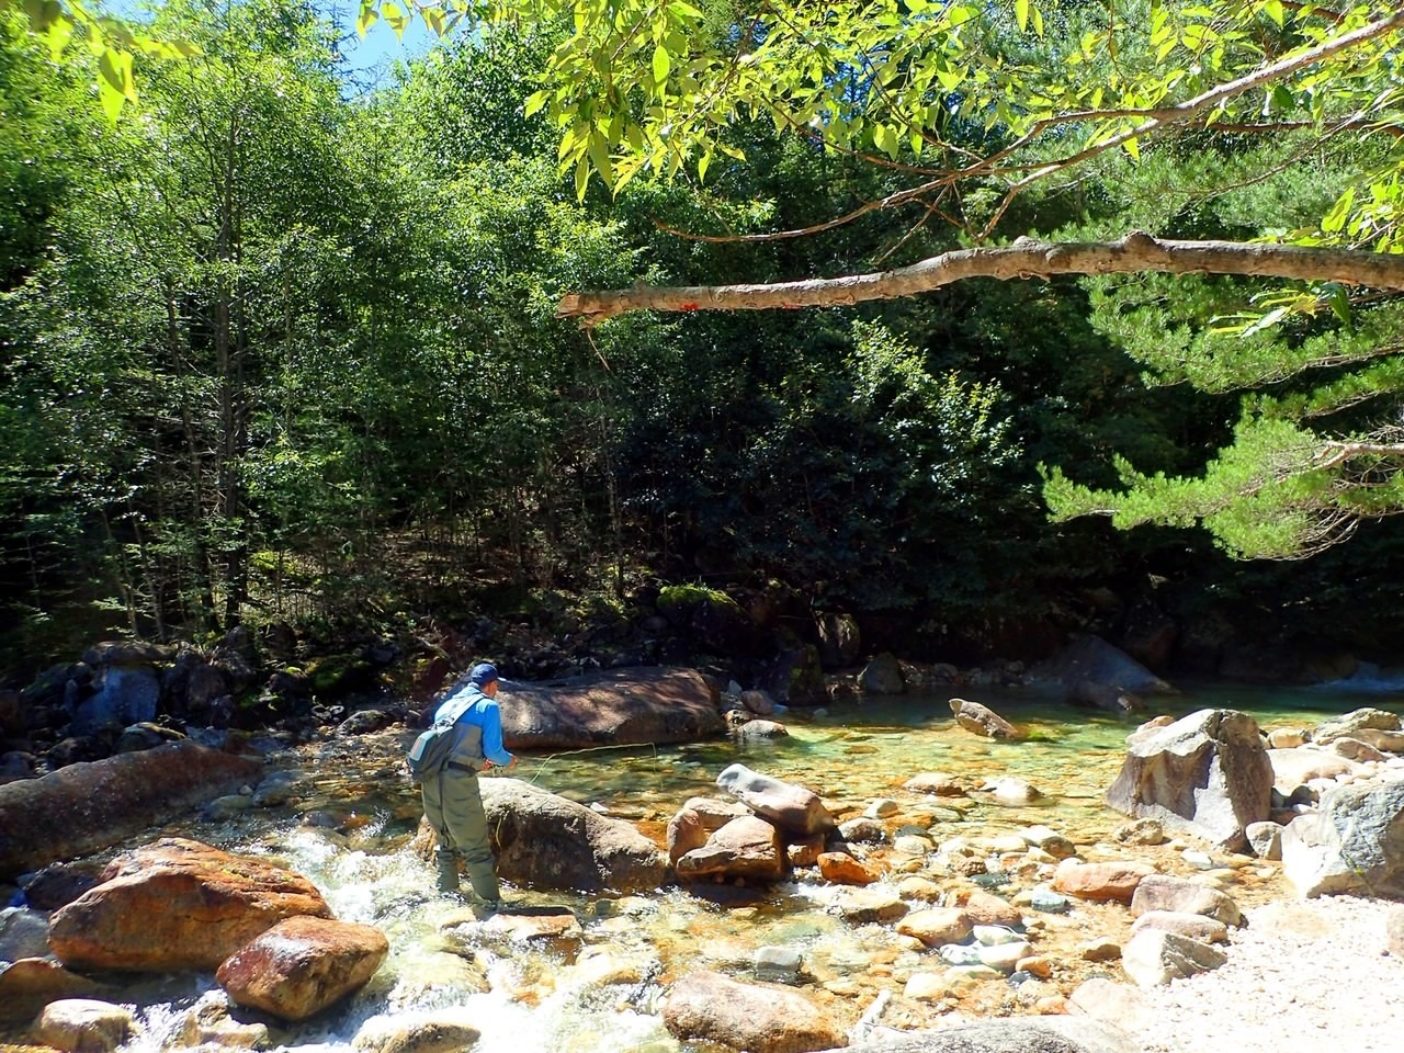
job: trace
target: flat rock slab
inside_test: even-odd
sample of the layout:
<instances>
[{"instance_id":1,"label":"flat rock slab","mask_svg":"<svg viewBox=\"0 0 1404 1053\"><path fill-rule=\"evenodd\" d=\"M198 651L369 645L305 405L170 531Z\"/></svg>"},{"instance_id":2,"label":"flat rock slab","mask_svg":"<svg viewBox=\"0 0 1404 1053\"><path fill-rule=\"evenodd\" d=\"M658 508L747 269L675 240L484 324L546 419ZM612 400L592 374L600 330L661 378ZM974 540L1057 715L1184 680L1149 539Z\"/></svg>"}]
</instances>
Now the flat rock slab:
<instances>
[{"instance_id":1,"label":"flat rock slab","mask_svg":"<svg viewBox=\"0 0 1404 1053\"><path fill-rule=\"evenodd\" d=\"M0 878L35 869L55 861L80 856L123 841L211 799L258 780L263 761L202 747L192 742L182 741L89 763L75 763L38 779L21 780L0 786Z\"/></svg>"},{"instance_id":2,"label":"flat rock slab","mask_svg":"<svg viewBox=\"0 0 1404 1053\"><path fill-rule=\"evenodd\" d=\"M374 974L390 950L387 938L375 927L325 918L297 917L282 921L240 949L219 967L215 978L237 1004L266 1011L286 1020L300 1021L318 1013L365 985Z\"/></svg>"},{"instance_id":3,"label":"flat rock slab","mask_svg":"<svg viewBox=\"0 0 1404 1053\"><path fill-rule=\"evenodd\" d=\"M696 741L724 734L725 727L717 707L717 697L699 672L690 669L661 667L630 667L559 680L529 683L516 681L503 686L499 698L505 744L510 749L566 749L605 745L669 743Z\"/></svg>"},{"instance_id":4,"label":"flat rock slab","mask_svg":"<svg viewBox=\"0 0 1404 1053\"><path fill-rule=\"evenodd\" d=\"M302 915L328 917L331 911L318 890L305 877L260 860L234 855L194 841L170 837L118 857L102 873L100 883L53 915L48 939L55 955L68 966L133 971L213 970L243 945L285 918Z\"/></svg>"},{"instance_id":5,"label":"flat rock slab","mask_svg":"<svg viewBox=\"0 0 1404 1053\"><path fill-rule=\"evenodd\" d=\"M1140 1053L1140 1047L1126 1034L1113 1026L1088 1019L1008 1018L1009 1019L962 1022L938 1031L921 1032L861 1042L846 1048L845 1053Z\"/></svg>"},{"instance_id":6,"label":"flat rock slab","mask_svg":"<svg viewBox=\"0 0 1404 1053\"><path fill-rule=\"evenodd\" d=\"M679 1039L712 1041L752 1053L807 1053L844 1044L843 1030L817 1005L792 989L770 984L743 984L716 972L696 971L681 978L667 991L661 1011L668 1030Z\"/></svg>"}]
</instances>

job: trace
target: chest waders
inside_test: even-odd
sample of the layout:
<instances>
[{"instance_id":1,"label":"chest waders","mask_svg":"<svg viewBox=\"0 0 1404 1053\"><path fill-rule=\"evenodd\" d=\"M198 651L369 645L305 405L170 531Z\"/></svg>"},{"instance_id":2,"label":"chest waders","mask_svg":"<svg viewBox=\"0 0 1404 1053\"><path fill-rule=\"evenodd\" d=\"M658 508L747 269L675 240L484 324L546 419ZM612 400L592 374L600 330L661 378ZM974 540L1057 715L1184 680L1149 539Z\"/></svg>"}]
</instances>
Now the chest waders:
<instances>
[{"instance_id":1,"label":"chest waders","mask_svg":"<svg viewBox=\"0 0 1404 1053\"><path fill-rule=\"evenodd\" d=\"M473 892L486 903L495 904L501 899L490 842L487 820L473 763L481 764L481 727L467 725L462 744L439 773L424 777L421 786L426 818L439 836L439 846L436 854L438 891L454 892L459 890L458 858L462 858Z\"/></svg>"}]
</instances>

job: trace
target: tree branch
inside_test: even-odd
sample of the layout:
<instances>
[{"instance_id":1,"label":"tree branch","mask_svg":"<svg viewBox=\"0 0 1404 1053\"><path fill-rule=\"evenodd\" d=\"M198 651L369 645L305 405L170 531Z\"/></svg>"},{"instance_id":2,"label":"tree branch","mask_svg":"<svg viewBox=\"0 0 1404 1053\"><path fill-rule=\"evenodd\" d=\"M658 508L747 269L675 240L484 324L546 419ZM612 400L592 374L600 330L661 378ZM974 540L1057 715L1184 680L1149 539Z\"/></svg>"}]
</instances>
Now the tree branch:
<instances>
[{"instance_id":1,"label":"tree branch","mask_svg":"<svg viewBox=\"0 0 1404 1053\"><path fill-rule=\"evenodd\" d=\"M899 269L832 278L769 284L648 288L576 293L564 295L557 309L557 318L582 318L588 325L634 311L762 310L836 306L915 295L976 276L1005 280L1075 274L1085 275L1155 271L1169 273L1216 273L1303 280L1330 281L1404 292L1404 255L1362 251L1217 241L1170 241L1135 231L1117 242L1052 244L1021 237L1010 246L954 250Z\"/></svg>"}]
</instances>

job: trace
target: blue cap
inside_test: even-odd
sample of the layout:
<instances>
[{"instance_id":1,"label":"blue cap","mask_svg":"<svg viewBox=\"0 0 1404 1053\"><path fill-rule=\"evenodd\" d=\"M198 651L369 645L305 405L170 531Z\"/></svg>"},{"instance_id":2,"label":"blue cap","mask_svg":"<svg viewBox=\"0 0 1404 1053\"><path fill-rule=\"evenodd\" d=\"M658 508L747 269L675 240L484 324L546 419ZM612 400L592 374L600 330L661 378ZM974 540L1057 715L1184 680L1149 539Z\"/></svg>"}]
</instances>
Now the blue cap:
<instances>
[{"instance_id":1,"label":"blue cap","mask_svg":"<svg viewBox=\"0 0 1404 1053\"><path fill-rule=\"evenodd\" d=\"M469 682L474 685L482 687L498 679L498 673L496 667L491 663L484 662L473 666L469 676Z\"/></svg>"}]
</instances>

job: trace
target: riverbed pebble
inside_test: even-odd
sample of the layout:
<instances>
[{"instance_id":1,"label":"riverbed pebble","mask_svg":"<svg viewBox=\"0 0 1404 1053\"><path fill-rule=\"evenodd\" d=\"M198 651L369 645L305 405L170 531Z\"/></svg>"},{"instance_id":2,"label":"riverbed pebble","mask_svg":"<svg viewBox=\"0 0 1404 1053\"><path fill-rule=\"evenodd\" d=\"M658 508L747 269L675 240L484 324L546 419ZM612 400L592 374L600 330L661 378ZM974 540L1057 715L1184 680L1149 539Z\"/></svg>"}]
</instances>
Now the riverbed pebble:
<instances>
[{"instance_id":1,"label":"riverbed pebble","mask_svg":"<svg viewBox=\"0 0 1404 1053\"><path fill-rule=\"evenodd\" d=\"M1226 955L1205 943L1160 929L1144 929L1129 941L1122 951L1122 965L1128 975L1142 988L1154 987L1218 968L1228 960Z\"/></svg>"},{"instance_id":2,"label":"riverbed pebble","mask_svg":"<svg viewBox=\"0 0 1404 1053\"><path fill-rule=\"evenodd\" d=\"M957 908L930 908L910 913L897 923L897 931L918 938L928 947L956 943L969 937L973 928L973 922L966 912Z\"/></svg>"},{"instance_id":3,"label":"riverbed pebble","mask_svg":"<svg viewBox=\"0 0 1404 1053\"><path fill-rule=\"evenodd\" d=\"M1163 844L1166 840L1163 825L1160 821L1152 818L1139 818L1118 826L1113 832L1114 839L1122 844L1153 846Z\"/></svg>"},{"instance_id":4,"label":"riverbed pebble","mask_svg":"<svg viewBox=\"0 0 1404 1053\"><path fill-rule=\"evenodd\" d=\"M886 798L881 798L870 803L864 813L865 817L872 819L882 819L895 815L901 810L898 801Z\"/></svg>"},{"instance_id":5,"label":"riverbed pebble","mask_svg":"<svg viewBox=\"0 0 1404 1053\"><path fill-rule=\"evenodd\" d=\"M108 1053L127 1041L134 1027L133 1014L124 1007L92 999L64 999L49 1004L44 1008L34 1029L35 1042L68 1053Z\"/></svg>"},{"instance_id":6,"label":"riverbed pebble","mask_svg":"<svg viewBox=\"0 0 1404 1053\"><path fill-rule=\"evenodd\" d=\"M935 845L930 839L924 836L903 835L895 838L892 847L899 853L916 856L923 856L935 850Z\"/></svg>"},{"instance_id":7,"label":"riverbed pebble","mask_svg":"<svg viewBox=\"0 0 1404 1053\"><path fill-rule=\"evenodd\" d=\"M1030 955L1031 947L1026 941L989 946L979 946L978 951L979 960L982 964L1008 974L1014 972L1018 961Z\"/></svg>"},{"instance_id":8,"label":"riverbed pebble","mask_svg":"<svg viewBox=\"0 0 1404 1053\"><path fill-rule=\"evenodd\" d=\"M1034 910L1046 913L1059 914L1067 912L1070 908L1070 902L1065 896L1046 889L1035 889L1030 892L1029 899L1029 906Z\"/></svg>"},{"instance_id":9,"label":"riverbed pebble","mask_svg":"<svg viewBox=\"0 0 1404 1053\"><path fill-rule=\"evenodd\" d=\"M836 884L855 885L868 885L877 881L880 875L876 868L868 865L843 852L825 852L819 854L817 862L821 874L825 881Z\"/></svg>"},{"instance_id":10,"label":"riverbed pebble","mask_svg":"<svg viewBox=\"0 0 1404 1053\"><path fill-rule=\"evenodd\" d=\"M832 901L834 907L846 920L856 924L894 920L908 913L909 907L894 893L878 888L843 888Z\"/></svg>"},{"instance_id":11,"label":"riverbed pebble","mask_svg":"<svg viewBox=\"0 0 1404 1053\"><path fill-rule=\"evenodd\" d=\"M1155 873L1154 867L1138 861L1124 860L1090 863L1081 863L1071 860L1066 860L1058 866L1053 883L1056 891L1098 902L1109 901L1130 903L1139 883Z\"/></svg>"},{"instance_id":12,"label":"riverbed pebble","mask_svg":"<svg viewBox=\"0 0 1404 1053\"><path fill-rule=\"evenodd\" d=\"M365 1021L353 1039L352 1046L360 1053L448 1053L469 1048L477 1042L479 1035L473 1011L466 1007L451 1007L425 1012L374 1016Z\"/></svg>"},{"instance_id":13,"label":"riverbed pebble","mask_svg":"<svg viewBox=\"0 0 1404 1053\"><path fill-rule=\"evenodd\" d=\"M1101 962L1114 961L1120 958L1122 954L1122 947L1118 942L1108 936L1098 936L1082 944L1079 950L1079 955L1083 960L1093 962Z\"/></svg>"},{"instance_id":14,"label":"riverbed pebble","mask_svg":"<svg viewBox=\"0 0 1404 1053\"><path fill-rule=\"evenodd\" d=\"M1231 927L1242 923L1241 911L1235 901L1224 893L1194 881L1169 875L1154 874L1144 879L1136 889L1131 901L1132 914L1137 916L1153 911L1164 911L1199 914L1214 918Z\"/></svg>"}]
</instances>

